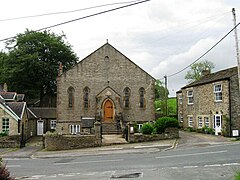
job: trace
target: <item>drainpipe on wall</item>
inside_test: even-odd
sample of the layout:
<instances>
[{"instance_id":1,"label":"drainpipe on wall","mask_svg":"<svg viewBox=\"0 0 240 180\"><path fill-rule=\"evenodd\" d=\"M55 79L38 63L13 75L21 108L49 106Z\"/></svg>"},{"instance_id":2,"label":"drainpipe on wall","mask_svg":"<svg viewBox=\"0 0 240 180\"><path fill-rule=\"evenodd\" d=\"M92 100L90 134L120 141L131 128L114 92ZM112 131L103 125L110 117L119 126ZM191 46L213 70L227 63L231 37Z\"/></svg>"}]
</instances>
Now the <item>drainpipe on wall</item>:
<instances>
[{"instance_id":1,"label":"drainpipe on wall","mask_svg":"<svg viewBox=\"0 0 240 180\"><path fill-rule=\"evenodd\" d=\"M229 82L232 80L229 78L228 84L229 86L229 90L228 88L229 94L229 132L230 130L229 134L231 138L232 136L232 128L231 125L232 127L231 115L232 111L231 104L231 93L230 89L231 85L230 87L231 83Z\"/></svg>"}]
</instances>

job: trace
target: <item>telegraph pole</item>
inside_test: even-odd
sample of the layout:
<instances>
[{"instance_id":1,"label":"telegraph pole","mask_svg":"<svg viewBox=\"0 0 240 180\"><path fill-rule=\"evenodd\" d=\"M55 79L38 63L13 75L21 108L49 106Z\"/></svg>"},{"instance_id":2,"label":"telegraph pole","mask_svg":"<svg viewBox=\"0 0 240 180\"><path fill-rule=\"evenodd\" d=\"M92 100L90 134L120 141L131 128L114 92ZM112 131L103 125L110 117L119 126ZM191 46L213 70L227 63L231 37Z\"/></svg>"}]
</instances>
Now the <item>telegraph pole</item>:
<instances>
[{"instance_id":1,"label":"telegraph pole","mask_svg":"<svg viewBox=\"0 0 240 180\"><path fill-rule=\"evenodd\" d=\"M167 86L167 75L164 76L165 82L165 111L166 109L165 115L168 116L168 103L167 105L168 101L168 97Z\"/></svg>"},{"instance_id":2,"label":"telegraph pole","mask_svg":"<svg viewBox=\"0 0 240 180\"><path fill-rule=\"evenodd\" d=\"M238 77L239 85L238 83L239 87L239 93L240 91L240 61L239 50L238 41L238 37L236 23L236 17L235 8L232 8L232 12L233 16L234 27L236 27L235 30L235 35L236 49L237 56L238 70Z\"/></svg>"}]
</instances>

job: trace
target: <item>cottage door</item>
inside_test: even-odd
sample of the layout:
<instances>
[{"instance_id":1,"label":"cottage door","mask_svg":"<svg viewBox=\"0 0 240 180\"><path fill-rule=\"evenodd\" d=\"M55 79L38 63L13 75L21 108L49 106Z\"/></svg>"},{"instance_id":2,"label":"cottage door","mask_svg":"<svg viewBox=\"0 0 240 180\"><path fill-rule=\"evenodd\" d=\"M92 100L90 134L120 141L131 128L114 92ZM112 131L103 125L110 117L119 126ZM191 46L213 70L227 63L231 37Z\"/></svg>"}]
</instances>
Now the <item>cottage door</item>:
<instances>
[{"instance_id":1,"label":"cottage door","mask_svg":"<svg viewBox=\"0 0 240 180\"><path fill-rule=\"evenodd\" d=\"M215 115L214 118L215 131L215 135L219 135L221 133L222 127L222 116L220 115Z\"/></svg>"},{"instance_id":2,"label":"cottage door","mask_svg":"<svg viewBox=\"0 0 240 180\"><path fill-rule=\"evenodd\" d=\"M112 122L113 120L114 112L113 103L109 100L107 100L104 105L104 122Z\"/></svg>"},{"instance_id":3,"label":"cottage door","mask_svg":"<svg viewBox=\"0 0 240 180\"><path fill-rule=\"evenodd\" d=\"M40 121L37 121L37 134L38 136L43 135L43 129L44 125L43 127L44 122L42 120L38 120Z\"/></svg>"}]
</instances>

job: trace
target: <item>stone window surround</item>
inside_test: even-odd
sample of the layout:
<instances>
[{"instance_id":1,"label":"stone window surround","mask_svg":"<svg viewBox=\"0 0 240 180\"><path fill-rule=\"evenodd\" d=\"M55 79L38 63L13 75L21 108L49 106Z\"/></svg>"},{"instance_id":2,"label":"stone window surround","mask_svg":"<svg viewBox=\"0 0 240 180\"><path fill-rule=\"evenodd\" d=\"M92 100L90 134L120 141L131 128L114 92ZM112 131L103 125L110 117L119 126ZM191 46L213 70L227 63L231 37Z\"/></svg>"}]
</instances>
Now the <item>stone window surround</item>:
<instances>
[{"instance_id":1,"label":"stone window surround","mask_svg":"<svg viewBox=\"0 0 240 180\"><path fill-rule=\"evenodd\" d=\"M193 127L193 117L194 116L190 115L188 117L188 127Z\"/></svg>"},{"instance_id":2,"label":"stone window surround","mask_svg":"<svg viewBox=\"0 0 240 180\"><path fill-rule=\"evenodd\" d=\"M139 90L139 99L140 97L139 102L139 107L141 108L145 108L146 104L145 103L145 94L146 92L144 88L142 86Z\"/></svg>"},{"instance_id":3,"label":"stone window surround","mask_svg":"<svg viewBox=\"0 0 240 180\"><path fill-rule=\"evenodd\" d=\"M130 98L131 91L129 87L127 87L123 89L125 90L123 91L124 93L124 108L127 109L128 109L130 105L130 100L129 102Z\"/></svg>"},{"instance_id":4,"label":"stone window surround","mask_svg":"<svg viewBox=\"0 0 240 180\"><path fill-rule=\"evenodd\" d=\"M209 128L210 126L210 118L207 116L202 117L204 118L204 126L205 126Z\"/></svg>"},{"instance_id":5,"label":"stone window surround","mask_svg":"<svg viewBox=\"0 0 240 180\"><path fill-rule=\"evenodd\" d=\"M56 120L51 120L50 123L50 129L56 129Z\"/></svg>"},{"instance_id":6,"label":"stone window surround","mask_svg":"<svg viewBox=\"0 0 240 180\"><path fill-rule=\"evenodd\" d=\"M69 126L69 130L70 134L76 134L80 132L80 125L78 124L70 124Z\"/></svg>"},{"instance_id":7,"label":"stone window surround","mask_svg":"<svg viewBox=\"0 0 240 180\"><path fill-rule=\"evenodd\" d=\"M2 132L4 132L9 131L10 127L10 125L9 118L2 118Z\"/></svg>"},{"instance_id":8,"label":"stone window surround","mask_svg":"<svg viewBox=\"0 0 240 180\"><path fill-rule=\"evenodd\" d=\"M194 96L193 89L189 89L188 91L187 89L187 94L188 104L191 105L193 104L193 98Z\"/></svg>"},{"instance_id":9,"label":"stone window surround","mask_svg":"<svg viewBox=\"0 0 240 180\"><path fill-rule=\"evenodd\" d=\"M215 83L213 84L213 88L214 98L215 102L222 102L222 84L220 83Z\"/></svg>"},{"instance_id":10,"label":"stone window surround","mask_svg":"<svg viewBox=\"0 0 240 180\"><path fill-rule=\"evenodd\" d=\"M198 116L198 128L202 128L203 126L203 117L202 116Z\"/></svg>"},{"instance_id":11,"label":"stone window surround","mask_svg":"<svg viewBox=\"0 0 240 180\"><path fill-rule=\"evenodd\" d=\"M70 86L67 91L68 93L68 108L71 109L74 107L74 91L75 91L73 87L71 86Z\"/></svg>"},{"instance_id":12,"label":"stone window surround","mask_svg":"<svg viewBox=\"0 0 240 180\"><path fill-rule=\"evenodd\" d=\"M89 95L90 91L89 87L86 86L83 90L83 107L86 109L90 108L89 107Z\"/></svg>"}]
</instances>

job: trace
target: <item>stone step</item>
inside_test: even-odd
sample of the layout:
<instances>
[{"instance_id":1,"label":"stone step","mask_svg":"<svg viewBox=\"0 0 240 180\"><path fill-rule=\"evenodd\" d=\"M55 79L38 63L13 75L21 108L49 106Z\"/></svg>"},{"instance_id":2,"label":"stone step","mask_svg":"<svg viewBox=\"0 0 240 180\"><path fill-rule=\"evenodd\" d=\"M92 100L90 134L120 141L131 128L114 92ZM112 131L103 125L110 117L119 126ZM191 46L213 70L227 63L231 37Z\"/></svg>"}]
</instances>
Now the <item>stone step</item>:
<instances>
[{"instance_id":1,"label":"stone step","mask_svg":"<svg viewBox=\"0 0 240 180\"><path fill-rule=\"evenodd\" d=\"M102 134L121 134L121 129L118 129L116 123L102 123Z\"/></svg>"}]
</instances>

